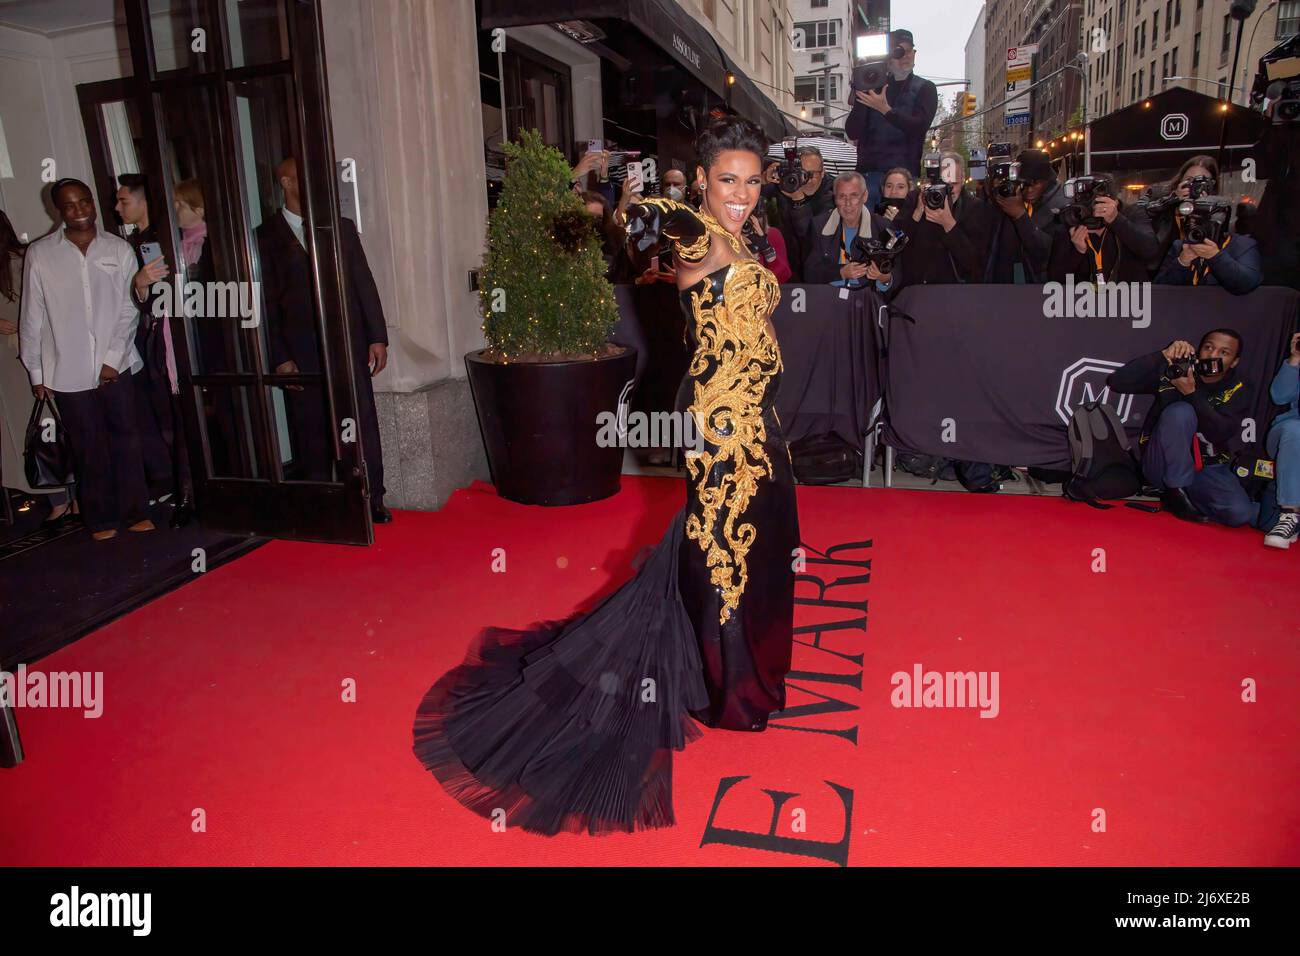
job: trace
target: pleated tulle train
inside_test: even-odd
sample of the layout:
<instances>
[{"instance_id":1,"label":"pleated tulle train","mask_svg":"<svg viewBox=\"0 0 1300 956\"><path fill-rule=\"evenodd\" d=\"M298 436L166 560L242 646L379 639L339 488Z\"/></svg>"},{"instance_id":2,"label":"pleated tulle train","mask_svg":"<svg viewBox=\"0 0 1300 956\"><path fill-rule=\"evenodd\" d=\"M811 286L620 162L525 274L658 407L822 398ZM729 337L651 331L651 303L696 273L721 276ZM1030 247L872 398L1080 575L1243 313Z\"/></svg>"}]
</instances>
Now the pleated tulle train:
<instances>
[{"instance_id":1,"label":"pleated tulle train","mask_svg":"<svg viewBox=\"0 0 1300 956\"><path fill-rule=\"evenodd\" d=\"M696 633L678 595L678 556L683 534L683 512L678 513L633 578L589 613L520 630L485 628L474 642L464 663L446 674L424 695L414 726L414 753L454 798L486 819L503 810L505 825L543 834L629 832L673 825L671 754L703 734L688 713L708 706Z\"/></svg>"}]
</instances>

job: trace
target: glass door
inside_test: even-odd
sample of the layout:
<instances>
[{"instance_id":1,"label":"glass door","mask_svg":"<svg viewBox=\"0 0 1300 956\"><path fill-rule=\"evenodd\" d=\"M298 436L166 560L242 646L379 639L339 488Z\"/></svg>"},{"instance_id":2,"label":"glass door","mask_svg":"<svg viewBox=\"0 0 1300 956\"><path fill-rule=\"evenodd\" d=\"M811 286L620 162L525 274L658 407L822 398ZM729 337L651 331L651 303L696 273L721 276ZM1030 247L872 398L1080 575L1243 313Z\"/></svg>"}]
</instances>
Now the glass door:
<instances>
[{"instance_id":1,"label":"glass door","mask_svg":"<svg viewBox=\"0 0 1300 956\"><path fill-rule=\"evenodd\" d=\"M367 544L374 540L354 390L351 350L340 259L339 218L319 16L315 0L126 0L134 76L128 80L140 132L137 145L151 195L166 199L150 214L172 272L168 308L198 509L203 525L231 532L329 542Z\"/></svg>"}]
</instances>

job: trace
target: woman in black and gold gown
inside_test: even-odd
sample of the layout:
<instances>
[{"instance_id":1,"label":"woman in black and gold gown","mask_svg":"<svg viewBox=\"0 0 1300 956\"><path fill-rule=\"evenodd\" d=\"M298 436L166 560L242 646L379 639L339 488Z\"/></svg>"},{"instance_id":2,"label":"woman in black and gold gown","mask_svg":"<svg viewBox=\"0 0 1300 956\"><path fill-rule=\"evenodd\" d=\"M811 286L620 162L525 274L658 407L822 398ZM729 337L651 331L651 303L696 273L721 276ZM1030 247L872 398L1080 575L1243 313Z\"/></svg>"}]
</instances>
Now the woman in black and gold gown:
<instances>
[{"instance_id":1,"label":"woman in black and gold gown","mask_svg":"<svg viewBox=\"0 0 1300 956\"><path fill-rule=\"evenodd\" d=\"M794 560L799 538L793 469L773 406L782 365L770 317L780 297L777 279L750 254L741 232L760 197L766 138L749 122L730 117L713 124L697 141L703 200L700 210L666 199L640 199L628 206L628 236L644 250L663 237L673 243L681 303L690 321L695 351L677 403L693 417L699 440L687 453L686 504L632 578L589 613L519 631L489 628L480 633L465 662L438 681L419 704L414 730L416 755L454 797L476 813L535 833L631 831L672 825L671 754L702 734L697 726L761 732L771 714L783 709L792 648Z\"/></svg>"}]
</instances>

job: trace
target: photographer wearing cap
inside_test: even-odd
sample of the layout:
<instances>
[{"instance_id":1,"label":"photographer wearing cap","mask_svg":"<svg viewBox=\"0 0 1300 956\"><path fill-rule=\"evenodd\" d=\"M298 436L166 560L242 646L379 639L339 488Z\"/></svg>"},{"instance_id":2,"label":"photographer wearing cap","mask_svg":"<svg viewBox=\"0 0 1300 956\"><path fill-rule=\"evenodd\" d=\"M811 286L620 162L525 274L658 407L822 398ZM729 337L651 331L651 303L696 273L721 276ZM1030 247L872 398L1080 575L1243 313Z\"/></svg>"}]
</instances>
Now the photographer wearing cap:
<instances>
[{"instance_id":1,"label":"photographer wearing cap","mask_svg":"<svg viewBox=\"0 0 1300 956\"><path fill-rule=\"evenodd\" d=\"M928 155L925 161L926 173L916 190L912 208L894 219L893 223L908 235L910 243L904 254L907 284L948 284L982 281L988 237L987 228L989 215L985 202L963 190L965 173L963 158L954 151Z\"/></svg>"},{"instance_id":2,"label":"photographer wearing cap","mask_svg":"<svg viewBox=\"0 0 1300 956\"><path fill-rule=\"evenodd\" d=\"M1115 195L1113 180L1104 176L1080 176L1067 182L1064 190L1067 201L1059 213L1062 226L1053 238L1048 271L1050 281L1063 282L1069 274L1078 282L1144 282L1150 279L1149 264L1154 261L1159 251L1153 228L1148 215L1139 207L1126 207Z\"/></svg>"},{"instance_id":3,"label":"photographer wearing cap","mask_svg":"<svg viewBox=\"0 0 1300 956\"><path fill-rule=\"evenodd\" d=\"M1140 464L1146 481L1160 489L1163 508L1181 519L1194 522L1212 520L1231 527L1253 523L1259 511L1231 468L1233 457L1242 447L1243 421L1251 410L1252 394L1251 385L1238 377L1236 369L1244 346L1240 333L1224 328L1206 332L1197 350L1187 341L1175 341L1163 350L1133 360L1107 377L1109 386L1122 393L1155 395L1155 401L1145 419L1139 441Z\"/></svg>"},{"instance_id":4,"label":"photographer wearing cap","mask_svg":"<svg viewBox=\"0 0 1300 956\"><path fill-rule=\"evenodd\" d=\"M778 219L789 241L789 261L795 282L803 281L802 265L810 249L804 243L804 231L810 221L834 208L836 204L834 192L835 177L826 175L822 154L816 146L807 145L797 148L796 157L808 181L792 192L783 191L780 184L780 162L772 159L764 171L765 185L763 191L764 199L776 197Z\"/></svg>"},{"instance_id":5,"label":"photographer wearing cap","mask_svg":"<svg viewBox=\"0 0 1300 956\"><path fill-rule=\"evenodd\" d=\"M881 197L880 183L887 171L894 167L918 170L925 136L938 109L938 93L933 82L914 76L915 48L911 31L894 29L889 35L890 56L887 62L889 77L883 88L871 90L851 90L849 102L851 109L845 123L845 134L858 148L857 170L863 174L868 184L868 205L873 206Z\"/></svg>"},{"instance_id":6,"label":"photographer wearing cap","mask_svg":"<svg viewBox=\"0 0 1300 956\"><path fill-rule=\"evenodd\" d=\"M854 242L857 237L883 239L889 236L890 223L866 209L866 183L861 173L853 172L838 176L834 185L835 207L809 221L803 212L799 211L798 228L802 231L804 246L809 250L803 267L804 281L811 284L829 284L853 289L871 287L882 293L892 291L901 285L896 259L888 274L870 262L854 261Z\"/></svg>"},{"instance_id":7,"label":"photographer wearing cap","mask_svg":"<svg viewBox=\"0 0 1300 956\"><path fill-rule=\"evenodd\" d=\"M1003 187L991 176L985 180L985 198L991 217L989 255L983 279L987 283L1014 284L1045 282L1054 234L1062 229L1058 216L1059 211L1067 202L1047 152L1028 148L1017 157L1020 188L1011 190L1009 183Z\"/></svg>"}]
</instances>

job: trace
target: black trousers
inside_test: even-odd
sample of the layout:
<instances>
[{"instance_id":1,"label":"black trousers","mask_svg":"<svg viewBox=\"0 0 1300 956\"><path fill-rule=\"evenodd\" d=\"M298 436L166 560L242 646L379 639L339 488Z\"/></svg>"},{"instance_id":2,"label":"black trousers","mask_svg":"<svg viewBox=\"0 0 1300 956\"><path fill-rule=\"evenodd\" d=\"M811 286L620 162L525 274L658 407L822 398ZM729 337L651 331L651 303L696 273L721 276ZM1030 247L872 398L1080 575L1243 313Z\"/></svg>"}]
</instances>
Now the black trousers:
<instances>
[{"instance_id":1,"label":"black trousers","mask_svg":"<svg viewBox=\"0 0 1300 956\"><path fill-rule=\"evenodd\" d=\"M192 480L178 395L172 395L166 366L165 343L160 322L142 316L141 325L146 327L137 333L137 347L144 361L143 369L134 375L136 412L146 479L153 496L171 491L179 498L192 497Z\"/></svg>"},{"instance_id":2,"label":"black trousers","mask_svg":"<svg viewBox=\"0 0 1300 956\"><path fill-rule=\"evenodd\" d=\"M293 477L299 480L331 481L332 450L326 400L321 387L309 386L300 391L284 391L290 436L293 444ZM354 362L354 386L358 409L357 434L365 458L372 506L381 503L385 492L381 442L372 380L364 355Z\"/></svg>"},{"instance_id":3,"label":"black trousers","mask_svg":"<svg viewBox=\"0 0 1300 956\"><path fill-rule=\"evenodd\" d=\"M76 471L76 490L83 520L91 531L115 529L124 524L132 524L150 517L148 490L141 451L135 405L135 385L130 371L123 371L115 382L102 383L95 389L77 392L55 392L56 403L68 437Z\"/></svg>"}]
</instances>

